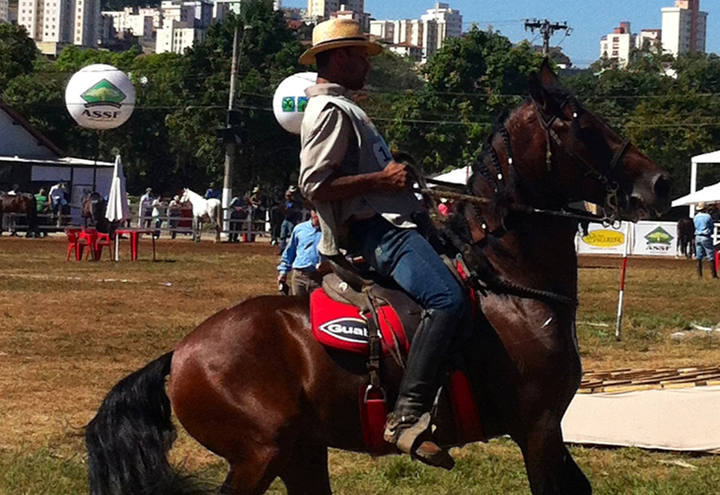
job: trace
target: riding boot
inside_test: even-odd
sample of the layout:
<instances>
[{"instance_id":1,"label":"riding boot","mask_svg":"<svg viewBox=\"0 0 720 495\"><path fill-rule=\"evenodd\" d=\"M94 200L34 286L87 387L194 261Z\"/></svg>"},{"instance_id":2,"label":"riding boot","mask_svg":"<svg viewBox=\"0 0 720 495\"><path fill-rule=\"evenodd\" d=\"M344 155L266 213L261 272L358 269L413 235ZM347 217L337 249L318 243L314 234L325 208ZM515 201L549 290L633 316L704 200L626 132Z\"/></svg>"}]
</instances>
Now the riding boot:
<instances>
[{"instance_id":1,"label":"riding boot","mask_svg":"<svg viewBox=\"0 0 720 495\"><path fill-rule=\"evenodd\" d=\"M421 323L412 341L407 364L393 413L389 415L385 428L384 437L387 442L395 444L398 449L427 464L452 469L454 461L447 451L436 444L432 439L430 411L439 386L441 373L447 352L453 342L459 322L459 315L444 310L428 310Z\"/></svg>"},{"instance_id":2,"label":"riding boot","mask_svg":"<svg viewBox=\"0 0 720 495\"><path fill-rule=\"evenodd\" d=\"M710 261L711 270L712 274L712 278L717 279L718 277L718 275L714 260L712 261Z\"/></svg>"},{"instance_id":3,"label":"riding boot","mask_svg":"<svg viewBox=\"0 0 720 495\"><path fill-rule=\"evenodd\" d=\"M702 275L703 269L702 267L703 261L702 259L698 259L697 262L697 273L699 278L702 279Z\"/></svg>"}]
</instances>

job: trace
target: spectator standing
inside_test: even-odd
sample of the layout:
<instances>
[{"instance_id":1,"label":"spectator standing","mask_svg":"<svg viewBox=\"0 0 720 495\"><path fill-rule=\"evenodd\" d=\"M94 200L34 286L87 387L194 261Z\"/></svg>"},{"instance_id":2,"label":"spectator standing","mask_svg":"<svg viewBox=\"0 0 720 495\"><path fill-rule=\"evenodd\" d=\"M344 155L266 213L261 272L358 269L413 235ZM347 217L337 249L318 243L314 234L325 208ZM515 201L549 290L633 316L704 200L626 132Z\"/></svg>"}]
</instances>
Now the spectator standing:
<instances>
[{"instance_id":1,"label":"spectator standing","mask_svg":"<svg viewBox=\"0 0 720 495\"><path fill-rule=\"evenodd\" d=\"M153 199L152 206L152 213L151 211L152 218L152 222L154 226L155 230L153 234L154 238L159 238L160 234L160 229L162 225L162 210L164 209L164 205L162 202L160 197Z\"/></svg>"},{"instance_id":2,"label":"spectator standing","mask_svg":"<svg viewBox=\"0 0 720 495\"><path fill-rule=\"evenodd\" d=\"M178 226L178 219L181 215L181 208L179 200L180 199L179 195L175 195L169 203L167 211L168 222L168 226L170 231L171 238L175 239L177 234L176 230Z\"/></svg>"},{"instance_id":3,"label":"spectator standing","mask_svg":"<svg viewBox=\"0 0 720 495\"><path fill-rule=\"evenodd\" d=\"M286 191L283 206L283 215L284 217L280 227L280 252L283 252L292 233L293 229L302 219L302 211L301 202L296 199L297 191L296 186L290 186Z\"/></svg>"},{"instance_id":4,"label":"spectator standing","mask_svg":"<svg viewBox=\"0 0 720 495\"><path fill-rule=\"evenodd\" d=\"M713 243L714 223L711 216L707 211L706 204L701 202L697 204L696 208L697 212L694 218L696 247L697 269L698 277L702 279L702 270L703 258L710 262L711 269L713 278L718 279L718 274L715 266L714 255L715 253Z\"/></svg>"},{"instance_id":5,"label":"spectator standing","mask_svg":"<svg viewBox=\"0 0 720 495\"><path fill-rule=\"evenodd\" d=\"M58 182L51 187L49 193L49 198L53 215L57 217L57 226L60 227L62 223L62 216L65 205L67 205L66 190L66 186L64 182Z\"/></svg>"},{"instance_id":6,"label":"spectator standing","mask_svg":"<svg viewBox=\"0 0 720 495\"><path fill-rule=\"evenodd\" d=\"M289 241L281 256L281 261L277 268L278 272L278 285L287 283L288 274L292 271L291 288L291 294L297 296L308 296L316 288L320 287L320 278L317 274L317 268L321 262L318 247L321 237L318 215L313 207L310 213L310 219L296 225L292 231Z\"/></svg>"},{"instance_id":7,"label":"spectator standing","mask_svg":"<svg viewBox=\"0 0 720 495\"><path fill-rule=\"evenodd\" d=\"M232 199L229 205L230 213L229 235L228 240L233 243L239 243L239 233L241 229L241 221L243 217L243 207L242 202L239 197L235 196Z\"/></svg>"},{"instance_id":8,"label":"spectator standing","mask_svg":"<svg viewBox=\"0 0 720 495\"><path fill-rule=\"evenodd\" d=\"M138 211L138 227L143 228L149 228L151 224L152 210L153 199L152 188L148 187L145 193L140 197Z\"/></svg>"},{"instance_id":9,"label":"spectator standing","mask_svg":"<svg viewBox=\"0 0 720 495\"><path fill-rule=\"evenodd\" d=\"M35 195L36 205L36 209L37 213L43 213L47 210L48 206L48 197L44 188L40 188L39 192Z\"/></svg>"}]
</instances>

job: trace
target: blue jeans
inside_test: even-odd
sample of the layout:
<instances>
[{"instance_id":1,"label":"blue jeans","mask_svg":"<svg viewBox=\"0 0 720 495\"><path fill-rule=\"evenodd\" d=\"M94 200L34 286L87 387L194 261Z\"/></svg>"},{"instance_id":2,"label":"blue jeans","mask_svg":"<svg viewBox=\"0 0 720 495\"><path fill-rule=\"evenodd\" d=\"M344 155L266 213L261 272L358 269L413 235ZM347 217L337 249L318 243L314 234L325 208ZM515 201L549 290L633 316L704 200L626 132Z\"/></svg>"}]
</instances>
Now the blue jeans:
<instances>
[{"instance_id":1,"label":"blue jeans","mask_svg":"<svg viewBox=\"0 0 720 495\"><path fill-rule=\"evenodd\" d=\"M709 261L714 261L714 248L711 236L701 236L699 235L695 237L696 243L696 258L699 260L705 259Z\"/></svg>"},{"instance_id":2,"label":"blue jeans","mask_svg":"<svg viewBox=\"0 0 720 495\"><path fill-rule=\"evenodd\" d=\"M284 219L281 224L280 229L280 252L284 251L285 248L294 228L295 224L288 220Z\"/></svg>"},{"instance_id":3,"label":"blue jeans","mask_svg":"<svg viewBox=\"0 0 720 495\"><path fill-rule=\"evenodd\" d=\"M434 309L443 310L457 314L459 319L463 312L465 304L465 295L459 284L433 248L415 229L405 229L397 228L379 215L370 219L352 223L349 228L349 239L353 252L362 255L368 264L382 275L390 277L425 309Z\"/></svg>"}]
</instances>

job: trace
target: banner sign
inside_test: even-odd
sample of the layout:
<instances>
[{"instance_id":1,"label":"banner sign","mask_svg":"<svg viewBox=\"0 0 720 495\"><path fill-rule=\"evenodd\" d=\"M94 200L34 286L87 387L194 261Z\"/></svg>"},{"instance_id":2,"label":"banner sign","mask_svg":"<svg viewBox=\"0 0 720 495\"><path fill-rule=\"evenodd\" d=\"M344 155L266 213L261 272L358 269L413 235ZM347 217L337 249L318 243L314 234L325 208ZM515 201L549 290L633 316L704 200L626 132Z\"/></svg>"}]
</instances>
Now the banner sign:
<instances>
[{"instance_id":1,"label":"banner sign","mask_svg":"<svg viewBox=\"0 0 720 495\"><path fill-rule=\"evenodd\" d=\"M577 237L577 252L580 254L615 254L622 255L624 246L626 241L625 228L625 223L622 223L617 229L612 226L604 226L601 224L590 224L588 230L588 236L583 236L581 232Z\"/></svg>"},{"instance_id":2,"label":"banner sign","mask_svg":"<svg viewBox=\"0 0 720 495\"><path fill-rule=\"evenodd\" d=\"M677 256L677 227L675 222L647 221L642 221L629 225L628 254L644 256ZM625 242L626 222L624 222L617 228L590 223L588 236L584 236L580 232L576 238L577 254L599 254L622 255Z\"/></svg>"},{"instance_id":3,"label":"banner sign","mask_svg":"<svg viewBox=\"0 0 720 495\"><path fill-rule=\"evenodd\" d=\"M634 246L633 244L632 255L650 255L673 256L677 255L677 227L675 223L671 222L648 222L640 222L635 225Z\"/></svg>"}]
</instances>

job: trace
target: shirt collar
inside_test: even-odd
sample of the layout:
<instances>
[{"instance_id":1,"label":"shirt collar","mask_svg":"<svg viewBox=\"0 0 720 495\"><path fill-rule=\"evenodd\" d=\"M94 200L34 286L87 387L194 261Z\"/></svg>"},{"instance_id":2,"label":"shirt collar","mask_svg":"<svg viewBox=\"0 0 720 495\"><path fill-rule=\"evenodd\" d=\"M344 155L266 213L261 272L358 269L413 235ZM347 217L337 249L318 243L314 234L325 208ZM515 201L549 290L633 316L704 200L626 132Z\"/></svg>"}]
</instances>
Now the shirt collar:
<instances>
[{"instance_id":1,"label":"shirt collar","mask_svg":"<svg viewBox=\"0 0 720 495\"><path fill-rule=\"evenodd\" d=\"M350 95L349 91L344 87L336 83L321 83L308 87L305 91L306 95L311 98L312 97L321 95L338 96L342 96L349 97Z\"/></svg>"}]
</instances>

